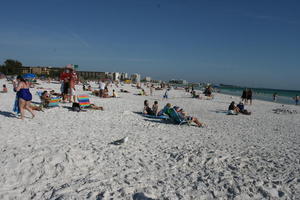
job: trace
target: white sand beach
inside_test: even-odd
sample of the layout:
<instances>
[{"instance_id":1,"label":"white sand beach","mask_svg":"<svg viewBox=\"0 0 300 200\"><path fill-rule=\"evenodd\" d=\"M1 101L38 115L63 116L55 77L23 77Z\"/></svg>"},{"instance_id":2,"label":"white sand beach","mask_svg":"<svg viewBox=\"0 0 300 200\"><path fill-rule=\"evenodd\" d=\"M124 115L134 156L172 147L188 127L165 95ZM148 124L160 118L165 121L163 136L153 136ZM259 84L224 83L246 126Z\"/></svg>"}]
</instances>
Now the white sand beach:
<instances>
[{"instance_id":1,"label":"white sand beach","mask_svg":"<svg viewBox=\"0 0 300 200\"><path fill-rule=\"evenodd\" d=\"M283 112L274 113L273 109L281 108L280 104L255 100L252 106L245 106L253 115L226 116L226 111L231 101L239 102L240 98L216 93L213 100L192 99L185 91L173 90L169 92L170 99L162 101L163 91L155 91L153 96L137 96L138 90L130 85L115 88L121 98L109 98L105 99L90 95L90 92L82 91L81 86L77 86L77 94L89 94L92 103L104 107L104 111L92 110L85 112L73 112L64 107L72 104L60 104L60 107L47 109L43 112L36 112L35 119L30 119L30 113L26 112L27 119L20 120L13 115L12 110L15 94L12 90L12 85L1 79L0 85L7 84L9 92L0 94L0 199L105 199L167 199L171 200L185 199L300 199L300 106L286 105L285 109L296 112L292 114ZM206 128L184 125L179 126L159 120L146 118L138 113L142 111L143 102L147 98L152 106L154 100L158 100L161 109L167 102L183 108L190 114L206 124ZM60 85L40 82L39 87L51 88L59 92ZM120 145L113 145L109 143L128 136L128 141ZM31 89L34 103L40 101L35 89ZM128 94L119 92L120 88L130 90Z\"/></svg>"}]
</instances>

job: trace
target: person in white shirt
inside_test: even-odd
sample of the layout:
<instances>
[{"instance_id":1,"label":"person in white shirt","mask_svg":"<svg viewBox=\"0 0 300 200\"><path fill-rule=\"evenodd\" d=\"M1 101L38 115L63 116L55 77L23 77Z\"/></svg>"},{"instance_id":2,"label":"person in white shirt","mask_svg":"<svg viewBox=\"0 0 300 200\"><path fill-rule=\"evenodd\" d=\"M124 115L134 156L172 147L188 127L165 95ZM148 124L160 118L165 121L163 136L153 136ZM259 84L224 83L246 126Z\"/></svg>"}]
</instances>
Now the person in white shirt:
<instances>
[{"instance_id":1,"label":"person in white shirt","mask_svg":"<svg viewBox=\"0 0 300 200\"><path fill-rule=\"evenodd\" d=\"M104 80L100 80L99 84L100 94L99 93L100 97L103 97L104 91L106 84L102 81Z\"/></svg>"}]
</instances>

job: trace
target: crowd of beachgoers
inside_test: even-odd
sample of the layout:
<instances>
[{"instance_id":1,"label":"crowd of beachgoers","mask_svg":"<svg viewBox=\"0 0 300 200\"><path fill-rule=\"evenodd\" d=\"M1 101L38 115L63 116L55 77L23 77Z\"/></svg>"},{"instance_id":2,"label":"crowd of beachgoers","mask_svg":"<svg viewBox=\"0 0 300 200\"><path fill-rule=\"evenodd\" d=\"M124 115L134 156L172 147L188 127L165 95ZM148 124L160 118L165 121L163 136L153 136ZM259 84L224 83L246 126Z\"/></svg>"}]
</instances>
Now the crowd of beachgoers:
<instances>
[{"instance_id":1,"label":"crowd of beachgoers","mask_svg":"<svg viewBox=\"0 0 300 200\"><path fill-rule=\"evenodd\" d=\"M1 149L0 162L0 199L7 199L273 199L296 199L300 194L300 121L299 116L300 108L294 105L284 105L252 99L251 91L245 91L240 98L217 93L209 86L202 91L189 87L173 87L167 84L142 83L128 84L103 79L94 81L79 82L71 69L61 76L59 80L26 80L21 75L12 80L0 79L3 86L0 96L0 143Z\"/></svg>"}]
</instances>

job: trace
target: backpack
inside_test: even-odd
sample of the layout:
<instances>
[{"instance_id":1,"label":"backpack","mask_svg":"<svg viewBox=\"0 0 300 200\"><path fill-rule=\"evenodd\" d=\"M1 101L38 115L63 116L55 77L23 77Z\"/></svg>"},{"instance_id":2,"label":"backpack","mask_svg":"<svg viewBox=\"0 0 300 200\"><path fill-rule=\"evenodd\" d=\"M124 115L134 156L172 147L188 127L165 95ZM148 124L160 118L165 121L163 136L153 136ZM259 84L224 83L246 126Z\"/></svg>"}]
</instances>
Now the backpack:
<instances>
[{"instance_id":1,"label":"backpack","mask_svg":"<svg viewBox=\"0 0 300 200\"><path fill-rule=\"evenodd\" d=\"M72 105L72 111L75 111L80 112L81 110L79 103L74 102Z\"/></svg>"}]
</instances>

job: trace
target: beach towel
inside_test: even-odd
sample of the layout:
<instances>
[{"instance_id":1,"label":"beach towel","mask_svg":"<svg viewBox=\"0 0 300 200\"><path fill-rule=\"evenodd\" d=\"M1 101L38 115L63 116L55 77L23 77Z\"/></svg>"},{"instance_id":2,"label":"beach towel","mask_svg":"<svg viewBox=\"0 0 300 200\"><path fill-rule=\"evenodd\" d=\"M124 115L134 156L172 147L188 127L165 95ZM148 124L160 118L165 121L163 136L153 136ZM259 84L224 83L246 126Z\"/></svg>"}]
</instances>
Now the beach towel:
<instances>
[{"instance_id":1,"label":"beach towel","mask_svg":"<svg viewBox=\"0 0 300 200\"><path fill-rule=\"evenodd\" d=\"M53 97L55 96L51 97L51 98L49 102L48 107L58 107L59 106L58 103L60 102L61 98L62 97Z\"/></svg>"},{"instance_id":2,"label":"beach towel","mask_svg":"<svg viewBox=\"0 0 300 200\"><path fill-rule=\"evenodd\" d=\"M16 96L13 108L13 113L14 111L17 115L18 114L20 113L19 104L19 98Z\"/></svg>"},{"instance_id":3,"label":"beach towel","mask_svg":"<svg viewBox=\"0 0 300 200\"><path fill-rule=\"evenodd\" d=\"M79 106L83 108L87 107L90 107L91 105L89 98L89 96L87 95L78 95L77 97L79 105L81 105Z\"/></svg>"},{"instance_id":4,"label":"beach towel","mask_svg":"<svg viewBox=\"0 0 300 200\"><path fill-rule=\"evenodd\" d=\"M165 115L161 115L159 116L153 115L143 114L144 117L158 119L169 119L169 117Z\"/></svg>"}]
</instances>

